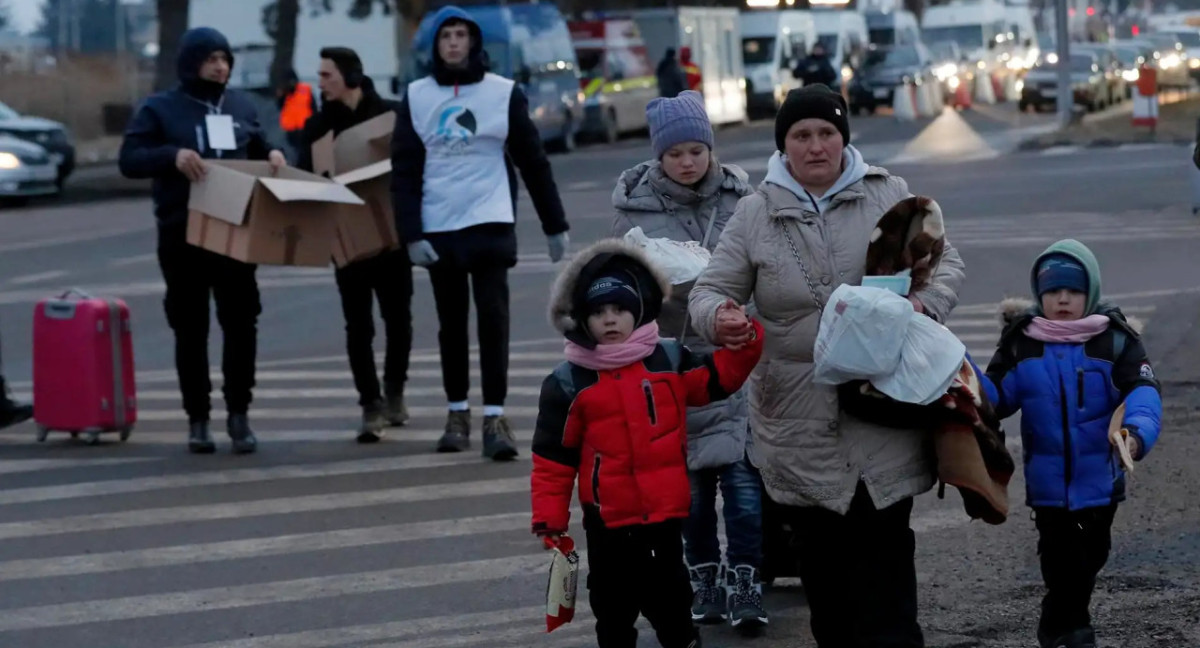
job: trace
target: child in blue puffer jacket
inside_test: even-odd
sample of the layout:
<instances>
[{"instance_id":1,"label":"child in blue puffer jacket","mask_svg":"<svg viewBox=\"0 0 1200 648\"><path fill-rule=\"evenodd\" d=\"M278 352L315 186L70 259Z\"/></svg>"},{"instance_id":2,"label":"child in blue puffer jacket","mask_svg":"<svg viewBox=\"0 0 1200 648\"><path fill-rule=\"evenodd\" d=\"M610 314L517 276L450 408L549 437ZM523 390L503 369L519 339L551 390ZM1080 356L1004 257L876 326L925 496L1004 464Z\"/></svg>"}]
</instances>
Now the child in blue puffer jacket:
<instances>
[{"instance_id":1,"label":"child in blue puffer jacket","mask_svg":"<svg viewBox=\"0 0 1200 648\"><path fill-rule=\"evenodd\" d=\"M1038 635L1041 648L1095 648L1089 607L1096 576L1106 562L1111 544L1111 528L1118 503L1125 498L1125 471L1114 443L1125 443L1135 461L1144 458L1159 437L1161 413L1160 389L1139 335L1116 307L1100 303L1100 267L1090 249L1075 240L1056 242L1038 257L1032 270L1032 287L1038 303L1021 313L1006 316L1007 323L983 384L1001 419L1022 411L1021 430L1028 504L1035 510L1041 567L1047 591L1043 600ZM1123 403L1125 407L1121 427L1129 432L1123 440L1109 442L1110 419Z\"/></svg>"}]
</instances>

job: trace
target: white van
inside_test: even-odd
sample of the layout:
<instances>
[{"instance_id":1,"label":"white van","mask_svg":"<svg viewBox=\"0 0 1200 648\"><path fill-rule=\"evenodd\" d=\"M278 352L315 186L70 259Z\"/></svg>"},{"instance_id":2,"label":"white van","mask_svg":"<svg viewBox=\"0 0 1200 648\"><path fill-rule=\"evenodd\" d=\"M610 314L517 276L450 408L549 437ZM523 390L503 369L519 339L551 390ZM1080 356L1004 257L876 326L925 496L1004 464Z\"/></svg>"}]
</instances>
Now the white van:
<instances>
[{"instance_id":1,"label":"white van","mask_svg":"<svg viewBox=\"0 0 1200 648\"><path fill-rule=\"evenodd\" d=\"M864 13L869 31L869 41L872 45L889 48L899 45L913 45L921 40L919 25L915 15L911 12L906 10L892 10L888 11L872 11Z\"/></svg>"},{"instance_id":2,"label":"white van","mask_svg":"<svg viewBox=\"0 0 1200 648\"><path fill-rule=\"evenodd\" d=\"M1012 40L1012 63L1008 66L1013 69L1031 69L1038 60L1040 53L1032 12L1028 4L1022 4L1011 2L1006 7L1006 13L1009 29L1009 36Z\"/></svg>"},{"instance_id":3,"label":"white van","mask_svg":"<svg viewBox=\"0 0 1200 648\"><path fill-rule=\"evenodd\" d=\"M952 0L949 4L930 7L925 12L922 19L922 30L924 39L927 44L949 41L956 42L970 62L982 63L981 68L991 71L1004 67L1012 55L1012 44L1009 40L1010 29L1005 5L988 0L979 0L968 2L961 0Z\"/></svg>"},{"instance_id":4,"label":"white van","mask_svg":"<svg viewBox=\"0 0 1200 648\"><path fill-rule=\"evenodd\" d=\"M856 70L861 64L869 43L867 23L863 14L845 9L826 9L822 8L811 11L816 28L818 42L824 46L834 70L838 72L837 91L846 84Z\"/></svg>"},{"instance_id":5,"label":"white van","mask_svg":"<svg viewBox=\"0 0 1200 648\"><path fill-rule=\"evenodd\" d=\"M791 73L808 54L817 37L814 21L809 12L798 10L778 10L774 11L745 11L741 12L742 52L743 64L746 76L746 90L748 109L756 113L767 111L774 115L789 90L802 85Z\"/></svg>"}]
</instances>

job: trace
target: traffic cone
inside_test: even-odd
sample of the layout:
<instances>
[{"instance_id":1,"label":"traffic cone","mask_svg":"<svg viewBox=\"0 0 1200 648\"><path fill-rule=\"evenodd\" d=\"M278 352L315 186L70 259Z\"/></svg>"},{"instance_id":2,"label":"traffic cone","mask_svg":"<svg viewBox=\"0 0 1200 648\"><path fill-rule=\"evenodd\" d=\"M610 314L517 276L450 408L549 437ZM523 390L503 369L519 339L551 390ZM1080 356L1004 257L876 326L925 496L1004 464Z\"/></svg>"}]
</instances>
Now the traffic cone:
<instances>
[{"instance_id":1,"label":"traffic cone","mask_svg":"<svg viewBox=\"0 0 1200 648\"><path fill-rule=\"evenodd\" d=\"M917 116L912 85L906 81L903 85L897 86L893 94L893 109L895 116L898 121L911 121L915 120Z\"/></svg>"},{"instance_id":2,"label":"traffic cone","mask_svg":"<svg viewBox=\"0 0 1200 648\"><path fill-rule=\"evenodd\" d=\"M931 88L929 83L923 83L916 86L916 112L919 117L931 117L935 115L934 108L932 104Z\"/></svg>"},{"instance_id":3,"label":"traffic cone","mask_svg":"<svg viewBox=\"0 0 1200 648\"><path fill-rule=\"evenodd\" d=\"M969 109L972 104L972 97L966 81L960 79L960 83L954 88L953 101L954 108L965 109Z\"/></svg>"},{"instance_id":4,"label":"traffic cone","mask_svg":"<svg viewBox=\"0 0 1200 648\"><path fill-rule=\"evenodd\" d=\"M991 81L991 77L984 71L978 71L975 76L975 89L974 87L975 100L983 104L996 104L996 99L995 92Z\"/></svg>"},{"instance_id":5,"label":"traffic cone","mask_svg":"<svg viewBox=\"0 0 1200 648\"><path fill-rule=\"evenodd\" d=\"M1005 88L999 75L989 75L994 94L995 99L998 104L1007 101L1007 97L1004 92Z\"/></svg>"}]
</instances>

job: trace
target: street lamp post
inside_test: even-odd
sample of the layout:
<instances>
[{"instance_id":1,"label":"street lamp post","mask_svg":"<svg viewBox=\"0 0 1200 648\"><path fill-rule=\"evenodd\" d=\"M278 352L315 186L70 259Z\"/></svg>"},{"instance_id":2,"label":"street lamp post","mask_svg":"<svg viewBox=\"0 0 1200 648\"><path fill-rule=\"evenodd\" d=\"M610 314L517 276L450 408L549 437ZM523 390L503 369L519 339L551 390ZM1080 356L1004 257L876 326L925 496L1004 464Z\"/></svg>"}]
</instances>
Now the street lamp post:
<instances>
[{"instance_id":1,"label":"street lamp post","mask_svg":"<svg viewBox=\"0 0 1200 648\"><path fill-rule=\"evenodd\" d=\"M1073 107L1073 89L1069 53L1069 24L1068 0L1055 0L1056 53L1058 58L1057 70L1058 76L1056 105L1060 126L1065 127L1070 123Z\"/></svg>"}]
</instances>

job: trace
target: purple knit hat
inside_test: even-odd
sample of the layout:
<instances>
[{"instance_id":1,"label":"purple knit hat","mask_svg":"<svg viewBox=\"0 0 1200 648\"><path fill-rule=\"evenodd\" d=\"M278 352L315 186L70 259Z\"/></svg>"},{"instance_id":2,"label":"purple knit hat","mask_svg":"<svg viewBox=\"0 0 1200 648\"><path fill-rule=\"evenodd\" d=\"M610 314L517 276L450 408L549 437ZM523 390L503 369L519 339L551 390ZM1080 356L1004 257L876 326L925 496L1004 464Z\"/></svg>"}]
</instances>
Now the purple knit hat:
<instances>
[{"instance_id":1,"label":"purple knit hat","mask_svg":"<svg viewBox=\"0 0 1200 648\"><path fill-rule=\"evenodd\" d=\"M704 143L711 150L714 145L713 129L705 108L703 98L698 92L688 90L681 93L675 98L658 97L648 103L646 111L652 147L656 159L660 159L667 150L674 146L684 142L694 141Z\"/></svg>"}]
</instances>

